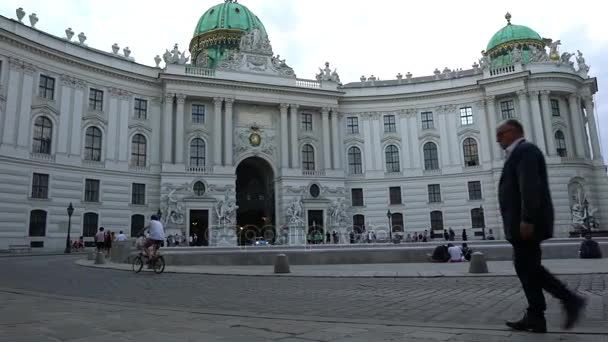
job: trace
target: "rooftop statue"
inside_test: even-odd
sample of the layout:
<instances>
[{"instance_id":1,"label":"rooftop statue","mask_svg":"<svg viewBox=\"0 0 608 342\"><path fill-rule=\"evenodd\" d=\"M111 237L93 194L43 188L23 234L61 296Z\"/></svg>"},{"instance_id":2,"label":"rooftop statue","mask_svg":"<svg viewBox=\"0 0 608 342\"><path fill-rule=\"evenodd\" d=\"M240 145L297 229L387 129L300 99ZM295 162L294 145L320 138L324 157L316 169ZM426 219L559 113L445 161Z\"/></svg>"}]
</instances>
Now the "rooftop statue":
<instances>
[{"instance_id":1,"label":"rooftop statue","mask_svg":"<svg viewBox=\"0 0 608 342\"><path fill-rule=\"evenodd\" d=\"M323 69L319 68L320 72L320 73L316 75L316 79L319 81L330 81L338 83L340 83L340 78L337 72L337 69L331 70L329 66L330 66L330 62L326 62L325 64L325 68Z\"/></svg>"},{"instance_id":2,"label":"rooftop statue","mask_svg":"<svg viewBox=\"0 0 608 342\"><path fill-rule=\"evenodd\" d=\"M189 61L189 57L185 57L185 50L184 52L180 52L178 48L178 44L175 44L173 50L171 51L170 52L167 48L166 51L163 55L163 59L166 64L175 64L184 65Z\"/></svg>"}]
</instances>

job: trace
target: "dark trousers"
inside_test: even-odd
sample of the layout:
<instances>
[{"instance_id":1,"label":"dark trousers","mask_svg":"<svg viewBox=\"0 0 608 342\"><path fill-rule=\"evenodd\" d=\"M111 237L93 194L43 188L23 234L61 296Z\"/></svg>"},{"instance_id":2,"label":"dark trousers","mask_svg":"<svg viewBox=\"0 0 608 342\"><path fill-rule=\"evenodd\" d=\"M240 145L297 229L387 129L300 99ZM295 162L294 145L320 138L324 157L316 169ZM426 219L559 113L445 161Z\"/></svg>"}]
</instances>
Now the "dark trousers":
<instances>
[{"instance_id":1,"label":"dark trousers","mask_svg":"<svg viewBox=\"0 0 608 342\"><path fill-rule=\"evenodd\" d=\"M513 243L514 253L513 257L515 269L518 277L520 280L529 304L528 311L532 315L543 316L546 309L546 304L543 292L543 289L563 302L567 302L573 299L574 295L566 286L541 265L541 259L542 253L539 241L521 241Z\"/></svg>"}]
</instances>

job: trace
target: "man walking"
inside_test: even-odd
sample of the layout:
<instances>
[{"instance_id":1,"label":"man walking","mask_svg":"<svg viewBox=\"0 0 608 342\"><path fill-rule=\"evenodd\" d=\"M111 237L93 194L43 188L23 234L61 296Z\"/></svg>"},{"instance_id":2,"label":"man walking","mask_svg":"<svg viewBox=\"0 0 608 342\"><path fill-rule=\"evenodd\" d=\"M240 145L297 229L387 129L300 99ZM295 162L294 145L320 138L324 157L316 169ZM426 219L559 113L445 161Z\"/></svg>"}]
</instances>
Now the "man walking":
<instances>
[{"instance_id":1,"label":"man walking","mask_svg":"<svg viewBox=\"0 0 608 342\"><path fill-rule=\"evenodd\" d=\"M521 283L528 302L527 312L521 320L506 323L511 329L543 333L547 331L544 313L546 306L543 289L562 301L566 316L563 327L568 330L576 323L585 306L585 299L572 292L541 265L541 242L553 236L554 211L548 184L548 178L544 156L538 147L524 140L524 129L517 120L507 120L497 128L496 137L497 141L506 152L506 159L499 185L499 199L504 228L505 238L512 244L514 251L514 266Z\"/></svg>"}]
</instances>

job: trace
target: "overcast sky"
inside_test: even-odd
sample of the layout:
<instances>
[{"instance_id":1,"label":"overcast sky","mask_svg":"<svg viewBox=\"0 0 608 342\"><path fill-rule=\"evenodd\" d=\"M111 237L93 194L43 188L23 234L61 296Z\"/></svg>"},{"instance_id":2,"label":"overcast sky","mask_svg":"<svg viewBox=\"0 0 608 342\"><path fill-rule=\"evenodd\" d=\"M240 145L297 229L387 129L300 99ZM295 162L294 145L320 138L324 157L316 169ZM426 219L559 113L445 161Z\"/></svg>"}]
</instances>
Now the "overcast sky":
<instances>
[{"instance_id":1,"label":"overcast sky","mask_svg":"<svg viewBox=\"0 0 608 342\"><path fill-rule=\"evenodd\" d=\"M356 81L363 75L374 75L384 80L394 79L396 74L410 72L415 76L431 75L435 68L469 68L479 57L492 35L506 24L504 16L508 10L512 15L512 23L529 26L544 37L562 40L561 51L575 52L578 48L584 53L591 75L597 77L600 90L596 96L596 105L600 121L604 151L608 151L608 122L608 104L603 87L608 80L608 59L600 53L608 50L608 25L604 14L598 7L585 2L553 0L549 1L512 0L507 3L486 1L322 0L239 0L261 19L268 32L275 54L280 54L301 78L313 78L320 67L327 61L337 68L343 83ZM63 37L65 28L70 27L77 33L85 32L89 46L110 52L114 42L122 48L128 46L137 62L154 66L153 57L178 43L182 50L187 49L198 19L207 9L223 0L138 1L130 0L79 1L75 0L1 0L0 13L8 18L16 18L15 9L22 6L28 15L34 11L40 19L36 27L49 33Z\"/></svg>"}]
</instances>

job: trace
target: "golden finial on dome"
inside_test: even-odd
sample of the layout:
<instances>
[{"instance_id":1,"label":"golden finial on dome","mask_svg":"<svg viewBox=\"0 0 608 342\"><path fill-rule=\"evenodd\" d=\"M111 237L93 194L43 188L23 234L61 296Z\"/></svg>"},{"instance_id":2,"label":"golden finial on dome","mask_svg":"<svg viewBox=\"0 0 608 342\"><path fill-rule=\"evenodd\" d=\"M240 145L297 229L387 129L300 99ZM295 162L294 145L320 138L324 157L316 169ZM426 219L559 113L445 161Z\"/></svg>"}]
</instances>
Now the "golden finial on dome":
<instances>
[{"instance_id":1,"label":"golden finial on dome","mask_svg":"<svg viewBox=\"0 0 608 342\"><path fill-rule=\"evenodd\" d=\"M508 11L505 16L505 18L508 22L508 25L511 25L511 22L510 21L512 17L510 13Z\"/></svg>"}]
</instances>

